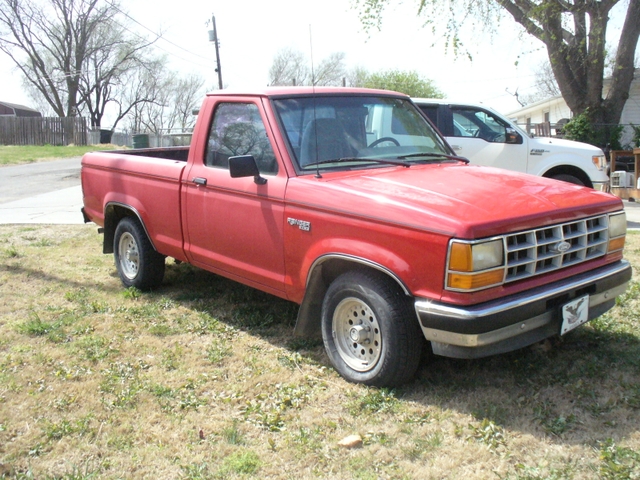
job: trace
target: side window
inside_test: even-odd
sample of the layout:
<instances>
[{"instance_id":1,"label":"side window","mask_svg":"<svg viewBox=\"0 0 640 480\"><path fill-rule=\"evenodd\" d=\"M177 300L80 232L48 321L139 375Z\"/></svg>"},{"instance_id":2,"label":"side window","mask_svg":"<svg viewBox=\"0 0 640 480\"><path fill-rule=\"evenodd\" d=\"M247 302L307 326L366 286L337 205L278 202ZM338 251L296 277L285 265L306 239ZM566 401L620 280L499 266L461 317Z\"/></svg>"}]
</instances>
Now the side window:
<instances>
[{"instance_id":1,"label":"side window","mask_svg":"<svg viewBox=\"0 0 640 480\"><path fill-rule=\"evenodd\" d=\"M264 174L275 174L278 170L277 162L264 125L257 106L251 103L222 103L216 107L209 134L205 161L205 165L212 167L218 167L228 169L228 158L233 156L246 155L251 155L255 158L259 171Z\"/></svg>"},{"instance_id":2,"label":"side window","mask_svg":"<svg viewBox=\"0 0 640 480\"><path fill-rule=\"evenodd\" d=\"M431 106L421 105L420 108L424 114L426 114L433 124L437 126L438 124L438 110L439 110L438 106Z\"/></svg>"},{"instance_id":3,"label":"side window","mask_svg":"<svg viewBox=\"0 0 640 480\"><path fill-rule=\"evenodd\" d=\"M453 127L454 131L453 136L458 137L476 137L492 143L504 143L506 140L506 130L508 126L505 122L486 111L466 108L452 109L453 115Z\"/></svg>"}]
</instances>

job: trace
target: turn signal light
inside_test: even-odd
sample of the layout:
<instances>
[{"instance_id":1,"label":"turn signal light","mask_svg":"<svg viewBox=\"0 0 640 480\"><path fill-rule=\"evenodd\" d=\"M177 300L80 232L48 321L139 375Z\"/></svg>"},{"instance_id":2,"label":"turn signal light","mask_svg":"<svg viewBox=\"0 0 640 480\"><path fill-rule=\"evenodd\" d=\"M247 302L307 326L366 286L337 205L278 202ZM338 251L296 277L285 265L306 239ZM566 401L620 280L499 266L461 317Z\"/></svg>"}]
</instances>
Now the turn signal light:
<instances>
[{"instance_id":1,"label":"turn signal light","mask_svg":"<svg viewBox=\"0 0 640 480\"><path fill-rule=\"evenodd\" d=\"M504 269L497 270L466 275L453 273L449 273L448 278L448 285L450 288L462 290L475 290L501 284L504 280Z\"/></svg>"}]
</instances>

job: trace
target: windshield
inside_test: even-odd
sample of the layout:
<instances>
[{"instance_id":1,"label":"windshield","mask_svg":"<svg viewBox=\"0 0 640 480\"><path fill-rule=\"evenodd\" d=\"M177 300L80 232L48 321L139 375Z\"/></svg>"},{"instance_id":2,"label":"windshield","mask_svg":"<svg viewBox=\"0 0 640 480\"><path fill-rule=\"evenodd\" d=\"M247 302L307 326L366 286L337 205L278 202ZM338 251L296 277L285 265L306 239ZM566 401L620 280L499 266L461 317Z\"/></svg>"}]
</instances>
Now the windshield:
<instances>
[{"instance_id":1,"label":"windshield","mask_svg":"<svg viewBox=\"0 0 640 480\"><path fill-rule=\"evenodd\" d=\"M405 99L381 96L324 96L275 99L273 103L278 114L295 161L301 171L314 171L318 168L327 169L343 169L382 166L397 163L392 160L402 160L399 164L406 166L412 164L437 161L451 161L451 152L440 137L411 103Z\"/></svg>"}]
</instances>

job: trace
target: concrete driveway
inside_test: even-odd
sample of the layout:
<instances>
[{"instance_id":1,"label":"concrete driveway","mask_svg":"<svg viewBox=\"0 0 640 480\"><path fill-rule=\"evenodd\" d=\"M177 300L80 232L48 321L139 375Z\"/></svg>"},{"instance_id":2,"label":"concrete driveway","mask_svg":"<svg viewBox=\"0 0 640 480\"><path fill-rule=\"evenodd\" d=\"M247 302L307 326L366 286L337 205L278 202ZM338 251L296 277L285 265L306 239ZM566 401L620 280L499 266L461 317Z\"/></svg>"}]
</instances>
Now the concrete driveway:
<instances>
[{"instance_id":1,"label":"concrete driveway","mask_svg":"<svg viewBox=\"0 0 640 480\"><path fill-rule=\"evenodd\" d=\"M59 160L14 166L0 167L0 224L28 224L32 223L55 224L83 224L83 219L80 209L82 205L82 193L80 183L80 168L81 156Z\"/></svg>"},{"instance_id":2,"label":"concrete driveway","mask_svg":"<svg viewBox=\"0 0 640 480\"><path fill-rule=\"evenodd\" d=\"M0 224L31 224L35 223L52 224L84 224L80 209L82 205L82 193L80 185L80 168L81 156L68 159L17 166L0 167ZM623 201L627 215L628 229L640 229L640 202Z\"/></svg>"}]
</instances>

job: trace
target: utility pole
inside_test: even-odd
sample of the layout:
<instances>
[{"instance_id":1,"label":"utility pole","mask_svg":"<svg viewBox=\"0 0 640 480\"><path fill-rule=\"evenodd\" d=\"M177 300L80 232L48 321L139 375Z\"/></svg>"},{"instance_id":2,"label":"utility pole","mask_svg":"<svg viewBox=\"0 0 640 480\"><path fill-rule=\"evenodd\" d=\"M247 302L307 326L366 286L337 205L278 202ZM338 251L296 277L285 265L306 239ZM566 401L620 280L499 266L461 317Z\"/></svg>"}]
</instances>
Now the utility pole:
<instances>
[{"instance_id":1,"label":"utility pole","mask_svg":"<svg viewBox=\"0 0 640 480\"><path fill-rule=\"evenodd\" d=\"M215 46L216 60L216 64L217 66L215 70L217 72L218 78L219 89L222 90L223 86L221 70L221 66L219 52L219 44L217 36L217 31L216 27L215 16L212 15L212 25L213 29L209 31L209 41L213 41Z\"/></svg>"}]
</instances>

